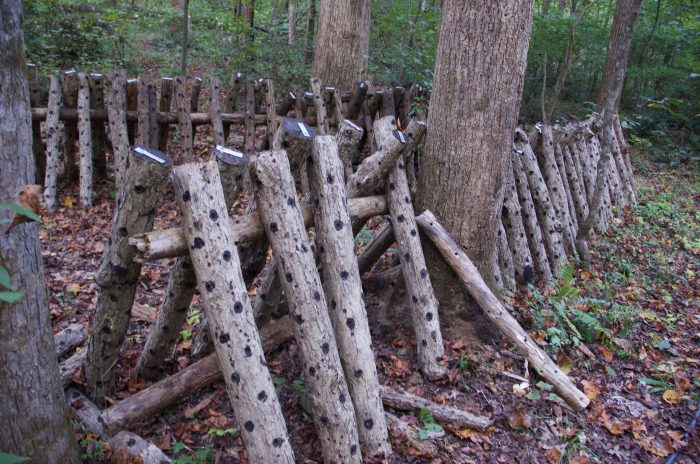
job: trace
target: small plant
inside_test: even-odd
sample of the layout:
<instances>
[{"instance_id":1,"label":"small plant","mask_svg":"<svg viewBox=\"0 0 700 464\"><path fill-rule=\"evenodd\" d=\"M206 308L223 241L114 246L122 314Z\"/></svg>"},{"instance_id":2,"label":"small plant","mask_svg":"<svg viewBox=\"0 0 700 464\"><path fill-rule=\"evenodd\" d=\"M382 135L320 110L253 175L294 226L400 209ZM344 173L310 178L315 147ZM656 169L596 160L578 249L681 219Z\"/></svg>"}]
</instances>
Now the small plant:
<instances>
[{"instance_id":1,"label":"small plant","mask_svg":"<svg viewBox=\"0 0 700 464\"><path fill-rule=\"evenodd\" d=\"M174 454L183 453L185 450L190 452L190 455L184 455L176 457L172 460L172 464L208 464L212 462L213 458L213 453L212 449L208 444L201 449L194 451L181 442L177 442L172 446L172 451Z\"/></svg>"},{"instance_id":2,"label":"small plant","mask_svg":"<svg viewBox=\"0 0 700 464\"><path fill-rule=\"evenodd\" d=\"M418 435L420 440L425 440L429 438L433 434L439 434L445 431L444 430L443 427L436 423L430 410L424 407L419 410L418 418L423 427L418 430Z\"/></svg>"},{"instance_id":3,"label":"small plant","mask_svg":"<svg viewBox=\"0 0 700 464\"><path fill-rule=\"evenodd\" d=\"M311 409L308 394L305 388L305 381L303 377L299 377L292 382L292 388L299 394L299 398L300 404L306 413L311 414Z\"/></svg>"},{"instance_id":4,"label":"small plant","mask_svg":"<svg viewBox=\"0 0 700 464\"><path fill-rule=\"evenodd\" d=\"M238 429L233 427L224 429L218 428L213 428L209 429L208 433L208 438L210 442L214 439L224 437L228 435L232 436L238 433Z\"/></svg>"}]
</instances>

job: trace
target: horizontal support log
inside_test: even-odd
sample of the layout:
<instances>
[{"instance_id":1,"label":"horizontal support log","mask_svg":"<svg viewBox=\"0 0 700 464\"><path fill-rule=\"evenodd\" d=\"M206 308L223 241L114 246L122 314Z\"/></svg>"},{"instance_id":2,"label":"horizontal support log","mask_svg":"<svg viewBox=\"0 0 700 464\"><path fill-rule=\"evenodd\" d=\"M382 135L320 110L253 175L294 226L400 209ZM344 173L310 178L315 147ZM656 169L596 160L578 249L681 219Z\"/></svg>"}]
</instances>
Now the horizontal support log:
<instances>
[{"instance_id":1,"label":"horizontal support log","mask_svg":"<svg viewBox=\"0 0 700 464\"><path fill-rule=\"evenodd\" d=\"M88 331L82 324L76 323L77 324L72 324L54 335L54 342L56 346L57 357L60 357L68 353L75 348L83 343L83 341L87 339L88 335Z\"/></svg>"},{"instance_id":2,"label":"horizontal support log","mask_svg":"<svg viewBox=\"0 0 700 464\"><path fill-rule=\"evenodd\" d=\"M172 228L133 236L129 238L129 243L136 248L136 261L149 261L185 255L187 251L187 245L184 234L181 228ZM236 243L247 242L263 236L264 228L257 212L242 216L235 216L230 219ZM348 211L352 219L364 219L387 213L386 198L381 196L355 198L348 200ZM301 209L305 226L309 227L313 222L313 210L311 206L306 206Z\"/></svg>"}]
</instances>

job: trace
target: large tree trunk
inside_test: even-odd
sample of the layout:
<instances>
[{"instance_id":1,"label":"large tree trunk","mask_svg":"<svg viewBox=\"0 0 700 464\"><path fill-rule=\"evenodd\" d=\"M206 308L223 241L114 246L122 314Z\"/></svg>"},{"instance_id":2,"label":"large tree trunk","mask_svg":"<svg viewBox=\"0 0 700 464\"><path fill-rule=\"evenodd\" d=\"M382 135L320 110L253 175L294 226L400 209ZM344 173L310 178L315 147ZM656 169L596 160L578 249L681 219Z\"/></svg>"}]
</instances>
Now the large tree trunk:
<instances>
[{"instance_id":1,"label":"large tree trunk","mask_svg":"<svg viewBox=\"0 0 700 464\"><path fill-rule=\"evenodd\" d=\"M15 304L0 302L0 414L4 424L0 429L0 450L28 457L36 463L81 463L80 453L67 417L53 338L50 327L41 251L37 223L31 222L16 226L8 234L3 230L0 236L0 264L11 276L10 290L24 290L26 294ZM31 120L29 108L29 89L24 74L24 43L21 25L21 5L19 0L0 1L0 81L0 112L3 116L0 120L0 203L14 203L21 186L34 183L35 175L34 159L31 150ZM7 211L1 211L0 220L11 218Z\"/></svg>"},{"instance_id":2,"label":"large tree trunk","mask_svg":"<svg viewBox=\"0 0 700 464\"><path fill-rule=\"evenodd\" d=\"M465 2L446 0L443 7L442 22L435 71L435 79L428 119L427 139L419 175L418 210L431 209L472 259L491 287L495 287L491 262L494 252L503 196L503 176L509 164L512 136L515 131L526 63L532 15L532 1L520 0L509 2ZM446 338L463 337L465 326L455 319L457 315L470 321L475 335L496 335L474 304L469 304L467 314L463 312L465 294L456 290L461 287L454 275L432 249L426 252L429 268L444 317Z\"/></svg>"},{"instance_id":3,"label":"large tree trunk","mask_svg":"<svg viewBox=\"0 0 700 464\"><path fill-rule=\"evenodd\" d=\"M367 59L369 48L369 31L371 4L370 0L321 0L320 5L318 33L314 58L312 75L321 79L325 84L344 90L351 90L355 82L366 73Z\"/></svg>"},{"instance_id":4,"label":"large tree trunk","mask_svg":"<svg viewBox=\"0 0 700 464\"><path fill-rule=\"evenodd\" d=\"M593 228L597 221L600 207L603 202L614 134L615 111L622 89L632 38L633 27L642 2L641 0L618 0L616 6L610 37L605 67L598 104L598 108L602 115L601 143L600 156L597 165L597 177L588 216L580 226L576 239L576 247L585 268L589 268L590 262L587 241Z\"/></svg>"}]
</instances>

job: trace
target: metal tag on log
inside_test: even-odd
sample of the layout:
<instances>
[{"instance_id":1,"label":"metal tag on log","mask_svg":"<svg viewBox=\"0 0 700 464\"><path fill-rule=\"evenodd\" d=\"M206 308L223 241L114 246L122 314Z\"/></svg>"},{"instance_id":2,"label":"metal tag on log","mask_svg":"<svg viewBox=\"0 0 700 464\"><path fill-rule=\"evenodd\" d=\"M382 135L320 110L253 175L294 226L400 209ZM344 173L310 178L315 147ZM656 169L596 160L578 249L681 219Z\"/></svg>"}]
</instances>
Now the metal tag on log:
<instances>
[{"instance_id":1,"label":"metal tag on log","mask_svg":"<svg viewBox=\"0 0 700 464\"><path fill-rule=\"evenodd\" d=\"M406 135L401 131L397 129L396 129L392 131L392 133L396 139L400 141L402 144L406 144L408 140L407 139Z\"/></svg>"},{"instance_id":2,"label":"metal tag on log","mask_svg":"<svg viewBox=\"0 0 700 464\"><path fill-rule=\"evenodd\" d=\"M225 147L220 145L216 145L213 150L214 154L216 158L228 164L237 165L246 164L250 162L250 158L238 151L231 149Z\"/></svg>"},{"instance_id":3,"label":"metal tag on log","mask_svg":"<svg viewBox=\"0 0 700 464\"><path fill-rule=\"evenodd\" d=\"M133 145L133 151L137 157L143 160L150 162L159 164L165 166L172 166L172 161L170 157L164 153L155 149L151 148L146 148L142 146L138 145Z\"/></svg>"},{"instance_id":4,"label":"metal tag on log","mask_svg":"<svg viewBox=\"0 0 700 464\"><path fill-rule=\"evenodd\" d=\"M313 128L302 121L294 118L286 117L282 119L282 125L284 129L288 134L292 134L307 139L313 139L315 135L315 132Z\"/></svg>"}]
</instances>

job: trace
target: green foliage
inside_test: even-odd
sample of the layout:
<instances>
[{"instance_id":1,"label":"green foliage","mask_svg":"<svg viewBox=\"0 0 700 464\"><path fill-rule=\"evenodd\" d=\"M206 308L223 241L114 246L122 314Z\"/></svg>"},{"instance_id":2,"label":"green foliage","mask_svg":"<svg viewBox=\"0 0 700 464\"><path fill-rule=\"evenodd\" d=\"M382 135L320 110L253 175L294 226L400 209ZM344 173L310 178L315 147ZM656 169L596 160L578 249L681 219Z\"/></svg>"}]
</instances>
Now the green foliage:
<instances>
[{"instance_id":1,"label":"green foliage","mask_svg":"<svg viewBox=\"0 0 700 464\"><path fill-rule=\"evenodd\" d=\"M193 450L181 442L176 442L171 449L174 454L182 454L172 459L172 464L210 464L213 460L213 451L209 444L198 450ZM190 454L185 454L188 450Z\"/></svg>"},{"instance_id":2,"label":"green foliage","mask_svg":"<svg viewBox=\"0 0 700 464\"><path fill-rule=\"evenodd\" d=\"M8 271L0 264L0 288L4 288L9 289L0 291L0 301L7 303L14 303L20 300L24 296L26 292L23 290L14 291L10 290L11 286L11 278Z\"/></svg>"},{"instance_id":3,"label":"green foliage","mask_svg":"<svg viewBox=\"0 0 700 464\"><path fill-rule=\"evenodd\" d=\"M2 452L0 452L0 464L15 464L32 461L31 459L26 457L19 456Z\"/></svg>"},{"instance_id":4,"label":"green foliage","mask_svg":"<svg viewBox=\"0 0 700 464\"><path fill-rule=\"evenodd\" d=\"M425 440L430 438L431 434L439 434L444 432L443 427L436 423L431 412L428 408L425 407L420 409L418 414L418 418L422 426L418 431L418 435L420 440Z\"/></svg>"},{"instance_id":5,"label":"green foliage","mask_svg":"<svg viewBox=\"0 0 700 464\"><path fill-rule=\"evenodd\" d=\"M300 404L306 413L309 414L311 413L311 409L308 394L305 387L305 381L303 377L299 377L292 382L292 387L299 395L299 400Z\"/></svg>"}]
</instances>

